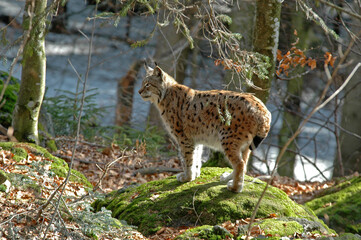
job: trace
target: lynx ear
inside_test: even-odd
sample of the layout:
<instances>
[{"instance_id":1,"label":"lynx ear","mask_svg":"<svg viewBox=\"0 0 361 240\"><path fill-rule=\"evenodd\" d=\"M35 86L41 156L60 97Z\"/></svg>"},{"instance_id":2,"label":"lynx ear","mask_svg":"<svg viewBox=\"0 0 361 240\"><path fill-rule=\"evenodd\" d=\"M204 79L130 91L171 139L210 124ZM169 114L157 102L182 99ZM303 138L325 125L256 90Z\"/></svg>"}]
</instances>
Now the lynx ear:
<instances>
[{"instance_id":1,"label":"lynx ear","mask_svg":"<svg viewBox=\"0 0 361 240\"><path fill-rule=\"evenodd\" d=\"M153 71L153 76L162 77L162 69L158 66L156 66Z\"/></svg>"},{"instance_id":2,"label":"lynx ear","mask_svg":"<svg viewBox=\"0 0 361 240\"><path fill-rule=\"evenodd\" d=\"M144 67L146 71L147 76L148 75L152 75L153 71L153 68L149 67L146 61L144 61Z\"/></svg>"}]
</instances>

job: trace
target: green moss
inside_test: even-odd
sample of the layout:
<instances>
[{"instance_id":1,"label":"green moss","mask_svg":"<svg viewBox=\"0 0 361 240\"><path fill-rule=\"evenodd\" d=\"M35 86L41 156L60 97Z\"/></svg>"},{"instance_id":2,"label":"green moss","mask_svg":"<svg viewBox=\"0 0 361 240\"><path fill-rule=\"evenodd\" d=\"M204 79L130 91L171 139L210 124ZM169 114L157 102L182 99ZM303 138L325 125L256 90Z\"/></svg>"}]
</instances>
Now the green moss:
<instances>
[{"instance_id":1,"label":"green moss","mask_svg":"<svg viewBox=\"0 0 361 240\"><path fill-rule=\"evenodd\" d=\"M53 171L57 176L62 177L66 177L69 169L68 165L64 160L59 158L53 157L54 158L52 163L51 166L51 171ZM74 182L78 182L90 188L92 188L92 186L91 184L82 173L73 169L71 169L70 181Z\"/></svg>"},{"instance_id":2,"label":"green moss","mask_svg":"<svg viewBox=\"0 0 361 240\"><path fill-rule=\"evenodd\" d=\"M231 167L230 163L229 162L226 158L224 154L221 152L216 151L212 151L209 160L203 164L202 163L202 167Z\"/></svg>"},{"instance_id":3,"label":"green moss","mask_svg":"<svg viewBox=\"0 0 361 240\"><path fill-rule=\"evenodd\" d=\"M329 221L329 226L333 228L338 232L342 232L361 233L361 199L360 195L361 191L361 177L355 177L348 180L346 180L327 190L319 197L305 204L309 207L321 218L328 217Z\"/></svg>"},{"instance_id":4,"label":"green moss","mask_svg":"<svg viewBox=\"0 0 361 240\"><path fill-rule=\"evenodd\" d=\"M184 233L176 237L175 239L180 240L196 240L200 239L215 240L220 240L225 239L229 239L233 238L233 235L231 234L225 229L219 226L215 226L205 225L199 227L193 228L188 230Z\"/></svg>"},{"instance_id":5,"label":"green moss","mask_svg":"<svg viewBox=\"0 0 361 240\"><path fill-rule=\"evenodd\" d=\"M0 170L0 184L3 184L7 179L7 175L4 171Z\"/></svg>"},{"instance_id":6,"label":"green moss","mask_svg":"<svg viewBox=\"0 0 361 240\"><path fill-rule=\"evenodd\" d=\"M28 153L27 152L24 148L18 147L13 147L11 150L12 153L14 154L13 159L17 162L19 162L27 158L28 157Z\"/></svg>"},{"instance_id":7,"label":"green moss","mask_svg":"<svg viewBox=\"0 0 361 240\"><path fill-rule=\"evenodd\" d=\"M42 134L39 134L39 140L42 146L44 146L45 145L47 149L48 149L52 152L54 152L58 150L56 144L55 140L52 140L52 137L50 133L49 133L45 130L43 125L39 122L38 126L39 130L41 130L44 135L45 133L46 138L44 138Z\"/></svg>"},{"instance_id":8,"label":"green moss","mask_svg":"<svg viewBox=\"0 0 361 240\"><path fill-rule=\"evenodd\" d=\"M6 184L1 184L0 187L0 192L6 192L7 188L5 185Z\"/></svg>"},{"instance_id":9,"label":"green moss","mask_svg":"<svg viewBox=\"0 0 361 240\"><path fill-rule=\"evenodd\" d=\"M350 233L344 233L339 236L337 237L323 237L318 240L361 240L361 236L359 235L354 234Z\"/></svg>"},{"instance_id":10,"label":"green moss","mask_svg":"<svg viewBox=\"0 0 361 240\"><path fill-rule=\"evenodd\" d=\"M56 144L55 140L47 140L46 142L46 146L50 151L54 152L58 150Z\"/></svg>"},{"instance_id":11,"label":"green moss","mask_svg":"<svg viewBox=\"0 0 361 240\"><path fill-rule=\"evenodd\" d=\"M273 236L277 234L281 236L287 236L292 235L297 232L298 233L302 233L304 229L303 230L303 226L299 223L295 221L286 221L275 219L267 219L265 220L259 224L260 228L264 231L266 235L268 234L273 235Z\"/></svg>"},{"instance_id":12,"label":"green moss","mask_svg":"<svg viewBox=\"0 0 361 240\"><path fill-rule=\"evenodd\" d=\"M219 178L222 173L231 169L219 168L203 168L201 176L194 181L185 183L179 183L174 176L163 180L150 182L121 192L113 191L106 199L97 201L92 205L96 210L100 210L102 206L112 211L112 216L122 220L126 220L130 224L138 226L140 231L146 235L152 233L161 226L194 226L195 223L199 223L213 225L219 224L229 220L233 221L244 218L250 217L265 185L265 183L246 176L244 190L240 193L236 194L227 190L225 183L219 182ZM313 221L319 221L313 212L289 199L287 195L282 191L271 186L267 191L257 214L256 218L263 218L275 213L280 216L304 218Z\"/></svg>"}]
</instances>

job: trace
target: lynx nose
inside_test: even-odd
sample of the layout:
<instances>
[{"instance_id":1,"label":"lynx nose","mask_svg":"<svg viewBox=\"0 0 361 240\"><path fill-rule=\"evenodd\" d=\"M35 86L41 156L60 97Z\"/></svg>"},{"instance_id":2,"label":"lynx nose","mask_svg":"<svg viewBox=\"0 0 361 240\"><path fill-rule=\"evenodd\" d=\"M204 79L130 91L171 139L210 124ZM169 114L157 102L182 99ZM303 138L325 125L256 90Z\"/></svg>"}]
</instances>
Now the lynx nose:
<instances>
[{"instance_id":1,"label":"lynx nose","mask_svg":"<svg viewBox=\"0 0 361 240\"><path fill-rule=\"evenodd\" d=\"M141 89L137 92L140 94L140 96L143 91L143 89Z\"/></svg>"}]
</instances>

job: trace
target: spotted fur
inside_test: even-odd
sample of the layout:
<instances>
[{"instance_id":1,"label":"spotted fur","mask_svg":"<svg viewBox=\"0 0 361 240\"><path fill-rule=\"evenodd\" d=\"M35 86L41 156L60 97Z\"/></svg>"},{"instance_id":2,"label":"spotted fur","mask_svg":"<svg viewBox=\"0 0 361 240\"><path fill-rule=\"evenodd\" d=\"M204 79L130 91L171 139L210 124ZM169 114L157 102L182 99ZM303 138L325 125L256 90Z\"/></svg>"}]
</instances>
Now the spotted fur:
<instances>
[{"instance_id":1,"label":"spotted fur","mask_svg":"<svg viewBox=\"0 0 361 240\"><path fill-rule=\"evenodd\" d=\"M170 76L157 66L155 69L148 68L139 93L145 101L149 101L155 104L159 112L167 130L172 137L178 144L183 162L184 172L177 175L178 181L182 182L191 181L200 175L200 159L194 157L197 145L205 145L217 150L224 152L227 158L233 167L233 171L230 175L225 174L221 176L221 181L228 181L227 186L229 190L236 192L242 191L247 162L249 157L250 151L255 149L268 134L270 127L271 115L264 104L257 98L251 94L220 90L202 91L195 90L183 85L179 84Z\"/></svg>"}]
</instances>

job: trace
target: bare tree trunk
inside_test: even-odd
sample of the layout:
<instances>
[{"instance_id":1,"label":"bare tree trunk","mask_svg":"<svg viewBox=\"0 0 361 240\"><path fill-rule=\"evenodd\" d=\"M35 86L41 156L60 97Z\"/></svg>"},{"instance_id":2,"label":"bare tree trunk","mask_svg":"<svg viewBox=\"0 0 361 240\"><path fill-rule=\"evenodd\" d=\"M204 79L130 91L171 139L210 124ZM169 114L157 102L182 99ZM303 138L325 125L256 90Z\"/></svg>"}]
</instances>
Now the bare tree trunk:
<instances>
[{"instance_id":1,"label":"bare tree trunk","mask_svg":"<svg viewBox=\"0 0 361 240\"><path fill-rule=\"evenodd\" d=\"M23 53L21 82L19 94L15 108L13 120L14 136L20 141L33 142L38 143L38 118L45 90L46 59L45 48L46 13L47 0L26 0L25 7L25 11L23 21L23 27L24 31L30 30L29 38L25 44ZM32 17L28 15L29 8L31 13Z\"/></svg>"},{"instance_id":2,"label":"bare tree trunk","mask_svg":"<svg viewBox=\"0 0 361 240\"><path fill-rule=\"evenodd\" d=\"M356 74L350 81L344 90L345 94L342 108L341 127L347 131L340 130L340 137L341 159L335 160L334 165L333 176L338 177L352 174L356 172L361 173L361 138L360 140L361 132L361 102L360 98L361 94L361 85L360 70L358 70L358 75ZM352 22L348 23L352 32L356 34L356 38L360 38L360 21L352 17ZM350 58L356 63L361 62L361 57L358 53L360 47L356 47L356 54L351 53ZM361 11L356 0L351 4L353 4L355 10L360 14ZM352 65L348 67L346 72L351 72L355 66L353 63ZM341 1L338 6L342 7L346 4ZM354 133L355 134L360 137L355 137ZM340 32L337 28L336 31Z\"/></svg>"},{"instance_id":3,"label":"bare tree trunk","mask_svg":"<svg viewBox=\"0 0 361 240\"><path fill-rule=\"evenodd\" d=\"M294 133L297 130L302 119L297 113L301 112L300 106L303 84L303 76L301 75L304 70L300 67L297 67L293 74L294 78L290 79L287 83L287 92L283 104L284 108L283 117L283 121L281 129L279 134L278 141L279 145L282 147ZM279 163L279 166L277 170L278 174L283 176L294 177L294 169L297 153L296 155L297 150L296 143L294 140L287 149L291 151L286 151ZM298 12L292 16L291 22L291 26L295 28L298 32L297 37L299 38L299 42L297 46L302 50L307 48L308 43L305 41L309 41L308 32L307 22L305 22L305 18ZM289 34L293 34L294 29L290 29ZM293 43L297 41L296 39L293 39Z\"/></svg>"},{"instance_id":4,"label":"bare tree trunk","mask_svg":"<svg viewBox=\"0 0 361 240\"><path fill-rule=\"evenodd\" d=\"M336 177L347 175L349 175L355 172L361 172L361 140L353 135L351 134L356 134L361 137L361 100L360 102L361 90L360 77L354 76L346 87L345 90L345 96L344 103L342 109L342 114L341 125L343 129L347 130L347 132L341 130L340 135L341 149L342 165L341 167L339 163L335 162L334 167L333 176ZM356 58L356 62L360 62L360 58L358 55Z\"/></svg>"},{"instance_id":5,"label":"bare tree trunk","mask_svg":"<svg viewBox=\"0 0 361 240\"><path fill-rule=\"evenodd\" d=\"M246 90L249 92L255 93L255 95L265 103L267 102L271 85L272 80L274 76L275 68L276 54L278 47L279 36L280 18L281 9L282 1L276 0L257 0L256 5L256 19L254 29L254 38L253 43L254 51L264 55L269 58L270 67L268 69L268 79L260 79L255 74L252 80L255 85L259 87L263 90L258 90L250 87Z\"/></svg>"},{"instance_id":6,"label":"bare tree trunk","mask_svg":"<svg viewBox=\"0 0 361 240\"><path fill-rule=\"evenodd\" d=\"M121 126L125 124L128 124L131 119L131 117L133 102L134 86L136 79L138 73L141 65L141 61L135 61L131 66L129 70L125 76L118 81L117 92L117 97L116 118L115 123L117 126Z\"/></svg>"}]
</instances>

